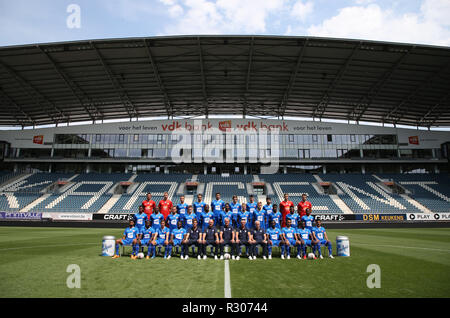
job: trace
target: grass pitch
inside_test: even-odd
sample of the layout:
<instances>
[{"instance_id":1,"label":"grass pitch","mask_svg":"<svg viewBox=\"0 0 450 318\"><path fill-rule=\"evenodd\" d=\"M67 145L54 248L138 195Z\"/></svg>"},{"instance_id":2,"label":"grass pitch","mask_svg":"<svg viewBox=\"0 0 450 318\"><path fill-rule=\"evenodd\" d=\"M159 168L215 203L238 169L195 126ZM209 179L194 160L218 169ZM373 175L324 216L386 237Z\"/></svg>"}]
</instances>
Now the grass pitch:
<instances>
[{"instance_id":1,"label":"grass pitch","mask_svg":"<svg viewBox=\"0 0 450 318\"><path fill-rule=\"evenodd\" d=\"M100 256L103 235L121 236L123 229L0 227L0 297L224 297L224 261L210 259L201 261L191 258L186 261L173 256L169 261L159 258L153 260L132 260L126 256L115 260ZM350 239L351 257L319 260L299 260L295 258L281 260L277 255L271 260L258 259L253 261L243 258L239 261L230 261L231 297L450 297L450 228L416 229L360 229L328 230L328 235L333 244L333 251L336 252L335 239L336 235L347 235ZM66 285L67 277L71 274L66 271L68 264L78 264L81 269L81 289L69 289ZM372 273L365 272L369 264L378 264L381 269L381 288L369 289L366 284L367 277Z\"/></svg>"}]
</instances>

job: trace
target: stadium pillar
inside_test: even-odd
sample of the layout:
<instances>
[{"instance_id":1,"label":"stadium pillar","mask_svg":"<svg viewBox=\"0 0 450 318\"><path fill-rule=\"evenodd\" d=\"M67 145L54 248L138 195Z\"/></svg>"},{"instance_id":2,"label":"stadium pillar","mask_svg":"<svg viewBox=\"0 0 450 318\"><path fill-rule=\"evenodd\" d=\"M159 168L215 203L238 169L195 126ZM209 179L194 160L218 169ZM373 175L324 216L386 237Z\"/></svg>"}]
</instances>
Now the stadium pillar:
<instances>
[{"instance_id":1,"label":"stadium pillar","mask_svg":"<svg viewBox=\"0 0 450 318\"><path fill-rule=\"evenodd\" d=\"M204 175L208 174L207 173L207 167L208 166L204 165Z\"/></svg>"},{"instance_id":2,"label":"stadium pillar","mask_svg":"<svg viewBox=\"0 0 450 318\"><path fill-rule=\"evenodd\" d=\"M326 169L326 165L324 165L322 166L323 174L326 174L327 173Z\"/></svg>"},{"instance_id":3,"label":"stadium pillar","mask_svg":"<svg viewBox=\"0 0 450 318\"><path fill-rule=\"evenodd\" d=\"M287 174L287 167L285 166L283 166L283 173L286 174Z\"/></svg>"},{"instance_id":4,"label":"stadium pillar","mask_svg":"<svg viewBox=\"0 0 450 318\"><path fill-rule=\"evenodd\" d=\"M366 173L365 169L365 165L361 165L361 173L364 174Z\"/></svg>"},{"instance_id":5,"label":"stadium pillar","mask_svg":"<svg viewBox=\"0 0 450 318\"><path fill-rule=\"evenodd\" d=\"M247 175L247 165L244 165L244 175Z\"/></svg>"},{"instance_id":6,"label":"stadium pillar","mask_svg":"<svg viewBox=\"0 0 450 318\"><path fill-rule=\"evenodd\" d=\"M86 173L89 173L91 170L91 164L87 164L86 167Z\"/></svg>"}]
</instances>

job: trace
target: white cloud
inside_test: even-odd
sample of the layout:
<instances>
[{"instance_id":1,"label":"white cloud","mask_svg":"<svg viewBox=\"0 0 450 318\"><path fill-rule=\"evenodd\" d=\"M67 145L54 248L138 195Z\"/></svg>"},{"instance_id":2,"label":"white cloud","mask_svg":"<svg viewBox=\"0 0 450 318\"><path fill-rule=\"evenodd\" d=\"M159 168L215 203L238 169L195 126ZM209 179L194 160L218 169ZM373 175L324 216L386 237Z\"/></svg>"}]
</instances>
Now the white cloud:
<instances>
[{"instance_id":1,"label":"white cloud","mask_svg":"<svg viewBox=\"0 0 450 318\"><path fill-rule=\"evenodd\" d=\"M331 18L325 20L320 24L310 26L307 31L309 35L327 37L351 38L401 42L419 43L450 46L450 30L446 27L450 23L444 18L450 16L448 0L425 0L422 5L420 13L409 13L400 15L389 9L384 10L374 3L367 6L357 6L347 7L340 9L337 15Z\"/></svg>"},{"instance_id":2,"label":"white cloud","mask_svg":"<svg viewBox=\"0 0 450 318\"><path fill-rule=\"evenodd\" d=\"M310 1L303 3L303 1L299 0L293 5L291 12L291 16L292 16L299 19L303 21L313 12L314 2Z\"/></svg>"}]
</instances>

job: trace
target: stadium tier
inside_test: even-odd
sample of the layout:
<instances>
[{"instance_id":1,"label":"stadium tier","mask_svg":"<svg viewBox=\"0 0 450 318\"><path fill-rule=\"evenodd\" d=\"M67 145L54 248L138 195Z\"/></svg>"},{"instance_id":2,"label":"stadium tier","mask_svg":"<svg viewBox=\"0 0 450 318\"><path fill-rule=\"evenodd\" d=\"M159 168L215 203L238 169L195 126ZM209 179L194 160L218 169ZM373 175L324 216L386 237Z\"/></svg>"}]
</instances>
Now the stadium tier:
<instances>
[{"instance_id":1,"label":"stadium tier","mask_svg":"<svg viewBox=\"0 0 450 318\"><path fill-rule=\"evenodd\" d=\"M224 176L216 175L103 173L64 174L60 173L29 173L14 175L0 185L0 210L6 212L77 212L100 213L135 213L148 192L152 193L152 199L157 203L163 198L164 192L168 192L169 198L175 204L179 203L180 196L184 195L188 205L196 200L196 194L201 193L208 204L214 199L216 192L220 192L224 202L232 202L232 195L237 195L240 203L248 202L249 195L254 195L257 201L265 202L269 196L274 204L279 204L283 199L284 193L289 193L289 199L297 205L303 193L307 194L315 214L403 213L450 212L450 178L448 174L381 174L377 175L361 174L288 174L234 175Z\"/></svg>"}]
</instances>

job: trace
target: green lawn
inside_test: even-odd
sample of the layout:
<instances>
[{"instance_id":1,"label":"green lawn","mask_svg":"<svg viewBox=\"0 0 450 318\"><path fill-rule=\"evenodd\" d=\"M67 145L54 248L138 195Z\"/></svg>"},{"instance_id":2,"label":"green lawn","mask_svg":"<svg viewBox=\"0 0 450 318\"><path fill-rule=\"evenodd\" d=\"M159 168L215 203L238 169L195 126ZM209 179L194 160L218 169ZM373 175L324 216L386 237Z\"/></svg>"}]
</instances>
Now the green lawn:
<instances>
[{"instance_id":1,"label":"green lawn","mask_svg":"<svg viewBox=\"0 0 450 318\"><path fill-rule=\"evenodd\" d=\"M41 228L0 227L0 297L224 297L224 261L190 259L185 261L175 257L169 260L158 258L154 260L131 260L128 256L116 260L100 256L103 235L121 236L122 230L117 229ZM235 297L450 297L450 229L433 229L371 229L329 230L328 234L334 245L336 235L346 235L350 237L351 257L319 260L282 260L277 257L271 260L258 259L253 261L243 258L239 261L230 261L231 295ZM70 289L65 285L68 274L65 270L69 264L78 264L81 269L81 289ZM378 264L381 269L381 289L369 289L366 285L367 274L366 269L369 264Z\"/></svg>"}]
</instances>

